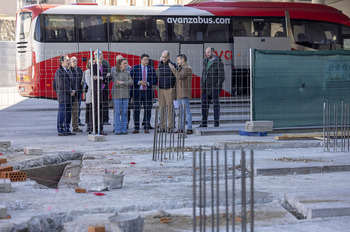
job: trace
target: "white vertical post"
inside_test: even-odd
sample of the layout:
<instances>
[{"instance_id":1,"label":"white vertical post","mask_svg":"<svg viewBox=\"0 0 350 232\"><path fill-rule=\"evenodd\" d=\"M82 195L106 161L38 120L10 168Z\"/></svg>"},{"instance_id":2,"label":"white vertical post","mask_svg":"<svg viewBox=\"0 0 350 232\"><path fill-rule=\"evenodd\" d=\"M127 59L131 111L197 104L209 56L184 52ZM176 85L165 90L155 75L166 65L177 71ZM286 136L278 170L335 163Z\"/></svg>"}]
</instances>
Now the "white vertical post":
<instances>
[{"instance_id":1,"label":"white vertical post","mask_svg":"<svg viewBox=\"0 0 350 232\"><path fill-rule=\"evenodd\" d=\"M254 49L250 48L250 121L253 121L253 90L252 92L253 83L252 85L253 79L253 50Z\"/></svg>"},{"instance_id":2,"label":"white vertical post","mask_svg":"<svg viewBox=\"0 0 350 232\"><path fill-rule=\"evenodd\" d=\"M100 83L99 85L100 81L100 74L99 70L100 72L99 57L100 57L99 54L100 50L98 48L97 51L97 63L96 61L97 65L97 105L98 109L97 111L98 123L97 121L98 125L98 135L100 135Z\"/></svg>"},{"instance_id":3,"label":"white vertical post","mask_svg":"<svg viewBox=\"0 0 350 232\"><path fill-rule=\"evenodd\" d=\"M93 81L94 83L93 70L93 53L91 48L90 50L90 55L91 59L90 57L91 63L91 81L92 103L92 120L93 132L94 136L96 132L95 129L95 113L94 108L95 110L94 101L94 85Z\"/></svg>"}]
</instances>

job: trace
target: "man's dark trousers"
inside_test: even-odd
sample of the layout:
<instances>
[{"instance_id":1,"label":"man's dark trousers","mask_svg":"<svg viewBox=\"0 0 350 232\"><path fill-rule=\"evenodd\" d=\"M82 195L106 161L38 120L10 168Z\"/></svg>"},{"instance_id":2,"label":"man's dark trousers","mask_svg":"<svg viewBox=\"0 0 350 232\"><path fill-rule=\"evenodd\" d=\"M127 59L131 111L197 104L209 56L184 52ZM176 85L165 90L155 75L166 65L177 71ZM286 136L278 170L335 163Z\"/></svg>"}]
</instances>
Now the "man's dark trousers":
<instances>
[{"instance_id":1,"label":"man's dark trousers","mask_svg":"<svg viewBox=\"0 0 350 232\"><path fill-rule=\"evenodd\" d=\"M141 105L142 103L145 112L144 115L145 118L144 123L144 129L149 129L150 121L151 117L152 103L152 94L150 94L146 93L150 90L142 90L135 92L134 99L134 129L139 131L140 127L140 111Z\"/></svg>"},{"instance_id":2,"label":"man's dark trousers","mask_svg":"<svg viewBox=\"0 0 350 232\"><path fill-rule=\"evenodd\" d=\"M71 103L59 103L59 110L57 118L57 129L58 133L62 133L62 134L70 132L69 130L70 126L71 118L71 107L72 107Z\"/></svg>"},{"instance_id":3,"label":"man's dark trousers","mask_svg":"<svg viewBox=\"0 0 350 232\"><path fill-rule=\"evenodd\" d=\"M217 89L213 89L211 92L211 94L207 94L207 92L205 89L202 93L201 101L202 105L202 120L201 125L206 126L207 126L208 120L209 105L212 101L213 105L214 115L214 126L219 126L220 110L219 96L219 92Z\"/></svg>"}]
</instances>

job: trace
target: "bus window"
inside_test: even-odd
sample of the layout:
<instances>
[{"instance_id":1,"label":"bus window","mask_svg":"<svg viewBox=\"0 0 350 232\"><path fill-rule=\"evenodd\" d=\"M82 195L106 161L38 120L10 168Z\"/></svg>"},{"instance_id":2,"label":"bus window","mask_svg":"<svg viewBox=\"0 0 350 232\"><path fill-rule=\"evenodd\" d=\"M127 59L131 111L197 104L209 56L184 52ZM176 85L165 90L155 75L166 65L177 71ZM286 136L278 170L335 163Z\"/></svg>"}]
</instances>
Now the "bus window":
<instances>
[{"instance_id":1,"label":"bus window","mask_svg":"<svg viewBox=\"0 0 350 232\"><path fill-rule=\"evenodd\" d=\"M350 27L343 26L342 29L343 45L343 49L350 50Z\"/></svg>"},{"instance_id":2,"label":"bus window","mask_svg":"<svg viewBox=\"0 0 350 232\"><path fill-rule=\"evenodd\" d=\"M212 42L229 42L229 24L209 24L205 35L205 41Z\"/></svg>"},{"instance_id":3,"label":"bus window","mask_svg":"<svg viewBox=\"0 0 350 232\"><path fill-rule=\"evenodd\" d=\"M324 22L312 21L308 21L294 20L291 21L292 27L293 32L296 39L296 43L305 46L316 49L323 50L327 50L336 49L341 46L339 42L339 26L336 24Z\"/></svg>"},{"instance_id":4,"label":"bus window","mask_svg":"<svg viewBox=\"0 0 350 232\"><path fill-rule=\"evenodd\" d=\"M175 18L168 18L167 22L170 22L172 33L172 40L175 41L201 42L203 41L210 42L229 42L229 30L230 18L222 18L218 17L214 18L202 17L201 18L195 17L177 17Z\"/></svg>"},{"instance_id":5,"label":"bus window","mask_svg":"<svg viewBox=\"0 0 350 232\"><path fill-rule=\"evenodd\" d=\"M68 15L45 15L44 23L45 39L46 42L75 42L76 38L75 33L75 21L74 16Z\"/></svg>"},{"instance_id":6,"label":"bus window","mask_svg":"<svg viewBox=\"0 0 350 232\"><path fill-rule=\"evenodd\" d=\"M130 41L131 39L132 19L126 16L121 16L113 15L111 16L110 17L110 32L111 38L110 36L110 41L114 42L123 41Z\"/></svg>"},{"instance_id":7,"label":"bus window","mask_svg":"<svg viewBox=\"0 0 350 232\"><path fill-rule=\"evenodd\" d=\"M79 15L78 20L79 42L107 42L107 16L99 16L93 15L91 16L80 16Z\"/></svg>"},{"instance_id":8,"label":"bus window","mask_svg":"<svg viewBox=\"0 0 350 232\"><path fill-rule=\"evenodd\" d=\"M16 34L17 39L24 39L28 38L30 30L30 27L32 19L32 13L30 12L20 12L17 17L18 17L17 21L17 25Z\"/></svg>"},{"instance_id":9,"label":"bus window","mask_svg":"<svg viewBox=\"0 0 350 232\"><path fill-rule=\"evenodd\" d=\"M250 19L234 18L233 21L232 25L233 37L250 37L252 29L251 30L252 20Z\"/></svg>"},{"instance_id":10,"label":"bus window","mask_svg":"<svg viewBox=\"0 0 350 232\"><path fill-rule=\"evenodd\" d=\"M38 41L39 42L43 42L43 29L41 25L42 25L43 15L39 15L37 19L37 21L35 27L34 36L34 40Z\"/></svg>"},{"instance_id":11,"label":"bus window","mask_svg":"<svg viewBox=\"0 0 350 232\"><path fill-rule=\"evenodd\" d=\"M283 18L261 18L257 19L247 18L234 18L233 20L232 27L233 37L286 37L285 22Z\"/></svg>"},{"instance_id":12,"label":"bus window","mask_svg":"<svg viewBox=\"0 0 350 232\"><path fill-rule=\"evenodd\" d=\"M119 41L124 42L128 41L145 42L150 41L154 42L159 41L167 41L168 39L166 32L166 26L164 20L159 18L149 18L134 16L116 16L112 15L110 18L110 32L111 36L110 40L114 42Z\"/></svg>"}]
</instances>

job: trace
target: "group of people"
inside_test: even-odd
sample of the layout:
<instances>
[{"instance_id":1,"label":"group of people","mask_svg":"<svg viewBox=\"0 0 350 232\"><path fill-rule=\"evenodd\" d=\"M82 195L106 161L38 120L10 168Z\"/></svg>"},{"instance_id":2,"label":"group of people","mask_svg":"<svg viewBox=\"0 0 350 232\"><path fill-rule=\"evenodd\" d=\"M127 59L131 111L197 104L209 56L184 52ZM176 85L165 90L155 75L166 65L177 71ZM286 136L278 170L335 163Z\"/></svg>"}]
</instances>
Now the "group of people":
<instances>
[{"instance_id":1,"label":"group of people","mask_svg":"<svg viewBox=\"0 0 350 232\"><path fill-rule=\"evenodd\" d=\"M154 89L157 85L161 122L156 130L172 132L175 127L175 115L174 106L176 99L178 106L185 111L186 119L181 115L181 124L177 130L184 133L186 120L187 121L187 134L192 134L192 116L189 102L192 97L192 69L187 63L187 57L183 54L177 55L176 63L170 60L170 54L167 50L162 52L157 72L150 63L150 57L146 54L142 54L140 64L130 67L127 60L120 55L116 56L116 66L111 68L108 61L104 60L102 51L94 51L93 67L89 61L84 72L77 65L76 57L60 56L59 61L60 67L55 73L53 85L59 104L57 119L57 130L59 136L73 135L83 131L77 126L84 125L80 121L80 115L81 95L86 99L86 115L87 133L98 132L102 135L108 135L103 130L103 125L110 125L108 112L109 92L109 83L113 81L111 93L114 104L114 133L118 135L128 133L128 124L130 116L129 103L133 102L134 120L134 126L133 135L140 132L140 112L142 104L144 112L142 125L145 133L149 133L152 128L150 123ZM207 127L209 105L212 101L214 108L214 126L219 126L219 118L220 112L219 97L225 77L224 67L219 57L215 56L215 50L209 46L206 50L206 57L203 64L203 70L201 80L202 98L202 121L200 127ZM70 130L70 124L72 118L73 133Z\"/></svg>"}]
</instances>

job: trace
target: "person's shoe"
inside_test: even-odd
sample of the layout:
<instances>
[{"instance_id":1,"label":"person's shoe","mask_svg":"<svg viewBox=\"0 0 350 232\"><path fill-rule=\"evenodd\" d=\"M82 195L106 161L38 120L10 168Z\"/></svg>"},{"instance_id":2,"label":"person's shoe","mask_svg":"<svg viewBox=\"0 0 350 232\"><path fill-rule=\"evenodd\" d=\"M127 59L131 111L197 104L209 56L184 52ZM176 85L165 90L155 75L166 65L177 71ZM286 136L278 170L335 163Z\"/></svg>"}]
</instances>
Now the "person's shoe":
<instances>
[{"instance_id":1,"label":"person's shoe","mask_svg":"<svg viewBox=\"0 0 350 232\"><path fill-rule=\"evenodd\" d=\"M66 132L66 135L76 135L76 134L69 131L70 132Z\"/></svg>"},{"instance_id":2,"label":"person's shoe","mask_svg":"<svg viewBox=\"0 0 350 232\"><path fill-rule=\"evenodd\" d=\"M154 129L154 126L153 128L150 124L148 127L148 129Z\"/></svg>"},{"instance_id":3,"label":"person's shoe","mask_svg":"<svg viewBox=\"0 0 350 232\"><path fill-rule=\"evenodd\" d=\"M174 130L175 129L169 128L167 130L168 133L172 133Z\"/></svg>"},{"instance_id":4,"label":"person's shoe","mask_svg":"<svg viewBox=\"0 0 350 232\"><path fill-rule=\"evenodd\" d=\"M184 130L180 129L174 132L175 133L183 133L183 131Z\"/></svg>"},{"instance_id":5,"label":"person's shoe","mask_svg":"<svg viewBox=\"0 0 350 232\"><path fill-rule=\"evenodd\" d=\"M104 135L107 136L108 134L103 131L100 131L100 135Z\"/></svg>"},{"instance_id":6,"label":"person's shoe","mask_svg":"<svg viewBox=\"0 0 350 232\"><path fill-rule=\"evenodd\" d=\"M165 132L167 130L163 129L158 129L157 133L158 131L158 133Z\"/></svg>"},{"instance_id":7,"label":"person's shoe","mask_svg":"<svg viewBox=\"0 0 350 232\"><path fill-rule=\"evenodd\" d=\"M73 132L80 133L82 133L84 131L78 128L77 129L73 129Z\"/></svg>"},{"instance_id":8,"label":"person's shoe","mask_svg":"<svg viewBox=\"0 0 350 232\"><path fill-rule=\"evenodd\" d=\"M86 128L86 132L92 132L92 129L88 128L87 130Z\"/></svg>"},{"instance_id":9,"label":"person's shoe","mask_svg":"<svg viewBox=\"0 0 350 232\"><path fill-rule=\"evenodd\" d=\"M114 133L117 135L121 135L121 133Z\"/></svg>"},{"instance_id":10,"label":"person's shoe","mask_svg":"<svg viewBox=\"0 0 350 232\"><path fill-rule=\"evenodd\" d=\"M148 133L146 134L150 133L149 130L150 129L146 129L145 128L144 133Z\"/></svg>"},{"instance_id":11,"label":"person's shoe","mask_svg":"<svg viewBox=\"0 0 350 232\"><path fill-rule=\"evenodd\" d=\"M134 134L140 133L139 132L139 130L135 130L131 133Z\"/></svg>"},{"instance_id":12,"label":"person's shoe","mask_svg":"<svg viewBox=\"0 0 350 232\"><path fill-rule=\"evenodd\" d=\"M58 136L66 136L66 134L64 133L58 133Z\"/></svg>"},{"instance_id":13,"label":"person's shoe","mask_svg":"<svg viewBox=\"0 0 350 232\"><path fill-rule=\"evenodd\" d=\"M192 129L188 129L186 132L187 135L193 134L193 130Z\"/></svg>"},{"instance_id":14,"label":"person's shoe","mask_svg":"<svg viewBox=\"0 0 350 232\"><path fill-rule=\"evenodd\" d=\"M110 125L112 124L108 122L104 122L103 125Z\"/></svg>"},{"instance_id":15,"label":"person's shoe","mask_svg":"<svg viewBox=\"0 0 350 232\"><path fill-rule=\"evenodd\" d=\"M78 125L80 126L84 126L86 125L80 122Z\"/></svg>"},{"instance_id":16,"label":"person's shoe","mask_svg":"<svg viewBox=\"0 0 350 232\"><path fill-rule=\"evenodd\" d=\"M203 125L201 124L197 127L200 127L198 128L207 127L207 125Z\"/></svg>"},{"instance_id":17,"label":"person's shoe","mask_svg":"<svg viewBox=\"0 0 350 232\"><path fill-rule=\"evenodd\" d=\"M125 132L121 134L126 135L129 134L127 133L129 132Z\"/></svg>"},{"instance_id":18,"label":"person's shoe","mask_svg":"<svg viewBox=\"0 0 350 232\"><path fill-rule=\"evenodd\" d=\"M214 125L214 127L219 127L219 125Z\"/></svg>"}]
</instances>

